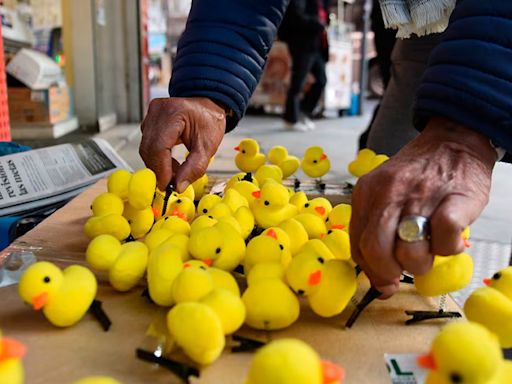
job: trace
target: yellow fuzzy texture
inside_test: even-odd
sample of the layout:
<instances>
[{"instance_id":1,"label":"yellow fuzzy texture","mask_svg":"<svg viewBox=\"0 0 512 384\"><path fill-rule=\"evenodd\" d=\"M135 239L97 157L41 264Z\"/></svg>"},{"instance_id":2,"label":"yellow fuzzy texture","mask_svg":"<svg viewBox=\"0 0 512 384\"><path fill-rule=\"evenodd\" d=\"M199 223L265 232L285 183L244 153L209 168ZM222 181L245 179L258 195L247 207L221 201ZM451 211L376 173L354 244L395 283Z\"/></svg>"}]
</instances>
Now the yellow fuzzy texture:
<instances>
[{"instance_id":1,"label":"yellow fuzzy texture","mask_svg":"<svg viewBox=\"0 0 512 384\"><path fill-rule=\"evenodd\" d=\"M167 214L176 216L175 214L176 210L179 214L185 215L188 221L192 221L195 216L195 206L193 200L187 197L182 196L178 198L168 205Z\"/></svg>"},{"instance_id":2,"label":"yellow fuzzy texture","mask_svg":"<svg viewBox=\"0 0 512 384\"><path fill-rule=\"evenodd\" d=\"M497 272L493 277L490 282L489 286L499 291L503 294L510 300L512 301L512 266L503 269Z\"/></svg>"},{"instance_id":3,"label":"yellow fuzzy texture","mask_svg":"<svg viewBox=\"0 0 512 384\"><path fill-rule=\"evenodd\" d=\"M286 328L295 322L298 318L300 310L299 302L297 298L293 293L281 280L275 279L264 279L251 284L244 293L242 297L246 310L246 324L256 329L265 330L274 330Z\"/></svg>"},{"instance_id":4,"label":"yellow fuzzy texture","mask_svg":"<svg viewBox=\"0 0 512 384\"><path fill-rule=\"evenodd\" d=\"M23 365L20 359L12 358L0 361L0 383L4 384L24 384L24 372Z\"/></svg>"},{"instance_id":5,"label":"yellow fuzzy texture","mask_svg":"<svg viewBox=\"0 0 512 384\"><path fill-rule=\"evenodd\" d=\"M356 177L360 177L370 172L376 168L389 159L389 157L385 155L378 155L373 151L367 148L360 151L359 152L355 160L349 163L348 170L352 175Z\"/></svg>"},{"instance_id":6,"label":"yellow fuzzy texture","mask_svg":"<svg viewBox=\"0 0 512 384\"><path fill-rule=\"evenodd\" d=\"M243 206L237 209L233 216L239 224L241 232L242 238L245 240L251 233L255 225L255 221L254 216L252 212L248 207Z\"/></svg>"},{"instance_id":7,"label":"yellow fuzzy texture","mask_svg":"<svg viewBox=\"0 0 512 384\"><path fill-rule=\"evenodd\" d=\"M52 324L61 327L67 327L73 325L80 320L89 308L96 295L97 283L94 275L87 268L76 265L69 266L62 271L52 263L43 261L37 262L29 267L22 276L18 288L20 297L28 304L32 304L34 299L42 294L47 294L47 299L42 309L45 316Z\"/></svg>"},{"instance_id":8,"label":"yellow fuzzy texture","mask_svg":"<svg viewBox=\"0 0 512 384\"><path fill-rule=\"evenodd\" d=\"M240 297L240 289L234 277L229 272L213 267L207 269L213 279L213 283L215 288L222 288L227 290L231 292L235 295Z\"/></svg>"},{"instance_id":9,"label":"yellow fuzzy texture","mask_svg":"<svg viewBox=\"0 0 512 384\"><path fill-rule=\"evenodd\" d=\"M292 218L281 223L279 226L282 229L287 233L290 240L290 248L292 255L296 255L308 240L308 234L303 225L298 221Z\"/></svg>"},{"instance_id":10,"label":"yellow fuzzy texture","mask_svg":"<svg viewBox=\"0 0 512 384\"><path fill-rule=\"evenodd\" d=\"M281 169L276 165L270 164L272 165L266 164L259 167L254 176L260 185L263 185L266 180L271 179L281 184L283 177L283 173Z\"/></svg>"},{"instance_id":11,"label":"yellow fuzzy texture","mask_svg":"<svg viewBox=\"0 0 512 384\"><path fill-rule=\"evenodd\" d=\"M338 229L329 229L327 235L321 240L328 248L332 253L335 258L338 259L347 261L351 259L351 255L350 240L348 233L342 230Z\"/></svg>"},{"instance_id":12,"label":"yellow fuzzy texture","mask_svg":"<svg viewBox=\"0 0 512 384\"><path fill-rule=\"evenodd\" d=\"M214 289L214 282L206 267L203 268L184 268L175 278L171 289L174 302L179 303L185 302L198 301Z\"/></svg>"},{"instance_id":13,"label":"yellow fuzzy texture","mask_svg":"<svg viewBox=\"0 0 512 384\"><path fill-rule=\"evenodd\" d=\"M108 178L107 182L107 186L108 192L113 193L120 197L123 201L128 199L129 183L132 176L131 172L124 169L120 169L111 173Z\"/></svg>"},{"instance_id":14,"label":"yellow fuzzy texture","mask_svg":"<svg viewBox=\"0 0 512 384\"><path fill-rule=\"evenodd\" d=\"M209 210L214 206L222 201L222 199L220 196L213 194L207 194L202 197L198 203L197 212L198 215L205 215L209 214Z\"/></svg>"},{"instance_id":15,"label":"yellow fuzzy texture","mask_svg":"<svg viewBox=\"0 0 512 384\"><path fill-rule=\"evenodd\" d=\"M291 254L289 249L281 248L279 241L267 235L262 234L250 240L247 246L244 262L244 267L245 273L249 273L250 271L256 264L264 262L279 262L285 269L291 261Z\"/></svg>"},{"instance_id":16,"label":"yellow fuzzy texture","mask_svg":"<svg viewBox=\"0 0 512 384\"><path fill-rule=\"evenodd\" d=\"M236 190L234 189L228 189L225 193L222 202L228 206L230 208L231 212L235 212L241 207L249 207L249 204L246 198Z\"/></svg>"},{"instance_id":17,"label":"yellow fuzzy texture","mask_svg":"<svg viewBox=\"0 0 512 384\"><path fill-rule=\"evenodd\" d=\"M234 184L231 188L239 192L248 202L250 207L252 207L256 199L253 194L255 192L259 190L259 188L256 180L254 181L257 183L246 181L240 181Z\"/></svg>"},{"instance_id":18,"label":"yellow fuzzy texture","mask_svg":"<svg viewBox=\"0 0 512 384\"><path fill-rule=\"evenodd\" d=\"M143 276L146 270L148 261L148 248L144 243L136 241L122 244L121 250L115 262L109 270L109 280L112 286L117 290L123 292L130 290L138 283Z\"/></svg>"},{"instance_id":19,"label":"yellow fuzzy texture","mask_svg":"<svg viewBox=\"0 0 512 384\"><path fill-rule=\"evenodd\" d=\"M144 168L133 173L128 186L128 200L131 206L132 206L136 209L144 209L151 206L156 188L156 176L153 171L147 168Z\"/></svg>"},{"instance_id":20,"label":"yellow fuzzy texture","mask_svg":"<svg viewBox=\"0 0 512 384\"><path fill-rule=\"evenodd\" d=\"M290 204L291 204L296 206L298 210L301 210L308 201L308 198L305 192L302 191L298 191L291 196L289 200Z\"/></svg>"},{"instance_id":21,"label":"yellow fuzzy texture","mask_svg":"<svg viewBox=\"0 0 512 384\"><path fill-rule=\"evenodd\" d=\"M215 288L208 294L202 298L200 302L208 306L214 310L221 322L224 334L227 335L232 334L240 328L244 322L246 313L244 304L239 296L226 289L220 288Z\"/></svg>"},{"instance_id":22,"label":"yellow fuzzy texture","mask_svg":"<svg viewBox=\"0 0 512 384\"><path fill-rule=\"evenodd\" d=\"M173 232L167 229L160 226L157 228L153 228L147 235L144 240L144 242L148 248L150 252L157 248L161 244L172 236L173 236Z\"/></svg>"},{"instance_id":23,"label":"yellow fuzzy texture","mask_svg":"<svg viewBox=\"0 0 512 384\"><path fill-rule=\"evenodd\" d=\"M289 155L287 149L282 146L275 146L268 152L268 158L271 163L275 165L279 166L282 172L283 178L287 178L292 175L296 172L300 165L300 161L297 157Z\"/></svg>"},{"instance_id":24,"label":"yellow fuzzy texture","mask_svg":"<svg viewBox=\"0 0 512 384\"><path fill-rule=\"evenodd\" d=\"M334 228L345 230L343 231L349 232L349 225L351 217L352 209L351 205L342 203L335 206L328 216L327 223L327 228L330 229L336 229Z\"/></svg>"},{"instance_id":25,"label":"yellow fuzzy texture","mask_svg":"<svg viewBox=\"0 0 512 384\"><path fill-rule=\"evenodd\" d=\"M131 229L131 234L135 239L139 239L143 237L152 229L154 222L154 215L153 211L151 207L146 208L142 210L137 210L132 207L126 202L124 211L123 216L127 219Z\"/></svg>"},{"instance_id":26,"label":"yellow fuzzy texture","mask_svg":"<svg viewBox=\"0 0 512 384\"><path fill-rule=\"evenodd\" d=\"M204 174L203 176L195 181L191 184L194 191L195 200L198 200L202 198L205 194L206 188L208 184L208 179L209 181L207 174Z\"/></svg>"},{"instance_id":27,"label":"yellow fuzzy texture","mask_svg":"<svg viewBox=\"0 0 512 384\"><path fill-rule=\"evenodd\" d=\"M267 279L277 279L285 282L285 269L281 262L263 262L255 265L254 266L247 275L247 283L249 286L259 281Z\"/></svg>"},{"instance_id":28,"label":"yellow fuzzy texture","mask_svg":"<svg viewBox=\"0 0 512 384\"><path fill-rule=\"evenodd\" d=\"M295 216L297 212L297 208L293 205L289 203L289 194L286 188L282 185L273 181L267 181L260 191L260 196L254 203L252 209L256 221L261 227L266 228L279 225L281 223Z\"/></svg>"},{"instance_id":29,"label":"yellow fuzzy texture","mask_svg":"<svg viewBox=\"0 0 512 384\"><path fill-rule=\"evenodd\" d=\"M320 217L325 221L332 210L333 209L331 203L325 198L321 197L317 197L306 202L300 211L302 213L309 213L314 214Z\"/></svg>"},{"instance_id":30,"label":"yellow fuzzy texture","mask_svg":"<svg viewBox=\"0 0 512 384\"><path fill-rule=\"evenodd\" d=\"M86 250L86 261L95 269L102 271L107 271L112 267L121 251L121 244L119 240L111 235L99 235L90 242Z\"/></svg>"},{"instance_id":31,"label":"yellow fuzzy texture","mask_svg":"<svg viewBox=\"0 0 512 384\"><path fill-rule=\"evenodd\" d=\"M82 379L78 381L74 382L74 384L121 384L120 382L112 378L104 376L94 376L96 377L91 377Z\"/></svg>"},{"instance_id":32,"label":"yellow fuzzy texture","mask_svg":"<svg viewBox=\"0 0 512 384\"><path fill-rule=\"evenodd\" d=\"M231 177L226 184L224 191L234 187L238 182L245 181L252 184L256 187L258 187L259 186L258 181L254 178L252 174L251 173L251 177L248 176L248 173L242 172L240 172Z\"/></svg>"},{"instance_id":33,"label":"yellow fuzzy texture","mask_svg":"<svg viewBox=\"0 0 512 384\"><path fill-rule=\"evenodd\" d=\"M475 290L466 301L464 305L464 313L469 320L481 324L498 336L500 343L503 348L512 348L512 300L496 289L487 287L483 287Z\"/></svg>"},{"instance_id":34,"label":"yellow fuzzy texture","mask_svg":"<svg viewBox=\"0 0 512 384\"><path fill-rule=\"evenodd\" d=\"M302 341L297 339L279 339L268 344L256 352L252 361L245 384L324 384L321 361L316 352L308 345Z\"/></svg>"},{"instance_id":35,"label":"yellow fuzzy texture","mask_svg":"<svg viewBox=\"0 0 512 384\"><path fill-rule=\"evenodd\" d=\"M171 306L174 302L172 291L174 281L183 268L182 258L181 260L182 251L174 245L165 245L161 245L151 252L148 264L147 271L148 288L151 299L157 304L161 306Z\"/></svg>"},{"instance_id":36,"label":"yellow fuzzy texture","mask_svg":"<svg viewBox=\"0 0 512 384\"><path fill-rule=\"evenodd\" d=\"M109 214L123 215L124 205L123 200L115 194L107 192L104 193L102 193L95 198L92 203L91 208L94 216L103 216Z\"/></svg>"},{"instance_id":37,"label":"yellow fuzzy texture","mask_svg":"<svg viewBox=\"0 0 512 384\"><path fill-rule=\"evenodd\" d=\"M203 365L207 365L213 363L221 354L225 345L225 338L221 321L213 309L203 303L189 302L187 303L180 303L170 310L167 316L167 323L169 331L175 341L194 362Z\"/></svg>"},{"instance_id":38,"label":"yellow fuzzy texture","mask_svg":"<svg viewBox=\"0 0 512 384\"><path fill-rule=\"evenodd\" d=\"M326 261L336 258L328 247L322 240L317 239L313 239L307 241L303 247L300 252L312 252L319 257L321 257Z\"/></svg>"},{"instance_id":39,"label":"yellow fuzzy texture","mask_svg":"<svg viewBox=\"0 0 512 384\"><path fill-rule=\"evenodd\" d=\"M326 174L330 169L330 161L326 156L323 149L318 146L313 146L306 149L301 164L302 169L307 176L314 178L320 178Z\"/></svg>"},{"instance_id":40,"label":"yellow fuzzy texture","mask_svg":"<svg viewBox=\"0 0 512 384\"><path fill-rule=\"evenodd\" d=\"M116 214L109 214L102 216L91 216L86 222L84 226L84 233L91 239L102 234L109 234L115 237L119 240L124 240L130 235L131 229L129 223L124 216Z\"/></svg>"},{"instance_id":41,"label":"yellow fuzzy texture","mask_svg":"<svg viewBox=\"0 0 512 384\"><path fill-rule=\"evenodd\" d=\"M433 266L431 270L425 274L420 276L415 276L414 283L418 292L424 296L437 296L462 289L470 283L473 273L473 262L471 256L466 253L461 253L453 256L435 256Z\"/></svg>"},{"instance_id":42,"label":"yellow fuzzy texture","mask_svg":"<svg viewBox=\"0 0 512 384\"><path fill-rule=\"evenodd\" d=\"M320 239L326 234L327 230L325 223L319 216L308 213L302 213L295 216L294 219L300 222L303 226L308 234L309 239Z\"/></svg>"}]
</instances>

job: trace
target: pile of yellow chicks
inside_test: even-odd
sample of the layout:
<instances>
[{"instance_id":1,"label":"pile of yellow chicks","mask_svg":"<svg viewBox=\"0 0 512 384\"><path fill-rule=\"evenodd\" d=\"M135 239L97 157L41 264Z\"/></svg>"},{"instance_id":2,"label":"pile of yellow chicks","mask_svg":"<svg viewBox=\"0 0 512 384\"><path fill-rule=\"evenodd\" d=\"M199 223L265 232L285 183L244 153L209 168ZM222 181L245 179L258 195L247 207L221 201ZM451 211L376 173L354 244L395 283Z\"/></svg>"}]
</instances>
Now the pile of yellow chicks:
<instances>
[{"instance_id":1,"label":"pile of yellow chicks","mask_svg":"<svg viewBox=\"0 0 512 384\"><path fill-rule=\"evenodd\" d=\"M183 193L157 191L155 174L147 168L131 173L125 170L114 171L108 178L107 191L96 197L91 206L92 213L83 230L91 240L86 251L86 260L94 270L107 272L112 287L119 291L127 291L142 283L147 285L150 297L155 304L168 308L167 327L174 342L195 362L202 365L211 364L221 355L226 343L226 336L234 333L244 324L259 330L276 330L288 327L299 318L299 298L303 297L316 314L323 317L336 316L343 311L356 291L356 269L350 253L349 228L351 205L343 204L334 206L324 197L309 198L305 193L287 188L282 179L292 176L300 166L309 177L322 178L330 169L329 159L320 146L307 148L301 161L279 145L268 152L269 165L255 140L244 138L236 148L235 164L242 171L227 180L222 196L205 193L208 177L203 177L188 187ZM80 320L96 296L96 281L89 269L73 265L62 271L50 263L40 262L29 268L21 280L19 289L21 297L36 309L42 309L49 321L58 326L69 326ZM342 378L342 371L320 360L314 351L298 340L281 340L262 348L255 357L246 383L338 383ZM471 257L464 253L450 257L436 257L432 271L415 279L416 288L422 295L435 296L460 289L469 283L473 268ZM370 171L388 158L364 149L348 168L356 177ZM303 380L271 378L272 364L279 364L279 354L286 356L294 353L295 369ZM472 308L481 306L498 295L493 291L468 300L466 313L477 321L485 323ZM512 314L508 313L503 338L507 344L512 344ZM512 300L510 289L499 300ZM466 239L470 236L467 229L462 235ZM241 285L234 276L245 280ZM458 279L449 278L456 271ZM496 277L496 290L500 284ZM312 371L306 374L305 366Z\"/></svg>"}]
</instances>

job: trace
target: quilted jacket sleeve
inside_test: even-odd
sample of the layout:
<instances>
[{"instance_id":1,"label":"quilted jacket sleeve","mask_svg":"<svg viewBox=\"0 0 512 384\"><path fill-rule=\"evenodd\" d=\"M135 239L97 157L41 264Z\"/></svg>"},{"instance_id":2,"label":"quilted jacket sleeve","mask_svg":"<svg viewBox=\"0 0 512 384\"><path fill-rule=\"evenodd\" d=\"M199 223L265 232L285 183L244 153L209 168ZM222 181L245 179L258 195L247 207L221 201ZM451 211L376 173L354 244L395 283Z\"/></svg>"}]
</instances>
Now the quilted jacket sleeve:
<instances>
[{"instance_id":1,"label":"quilted jacket sleeve","mask_svg":"<svg viewBox=\"0 0 512 384\"><path fill-rule=\"evenodd\" d=\"M278 27L288 4L288 0L194 0L185 31L179 41L177 54L169 87L170 97L208 97L226 106L233 111L233 116L228 118L226 130L228 131L234 128L244 113L250 97L258 82L269 50L277 32Z\"/></svg>"},{"instance_id":2,"label":"quilted jacket sleeve","mask_svg":"<svg viewBox=\"0 0 512 384\"><path fill-rule=\"evenodd\" d=\"M450 24L443 37L442 41L432 52L427 70L418 91L415 107L415 124L418 129L423 129L431 116L445 116L487 136L497 145L512 153L512 1L494 0L465 0L459 1L451 17Z\"/></svg>"}]
</instances>

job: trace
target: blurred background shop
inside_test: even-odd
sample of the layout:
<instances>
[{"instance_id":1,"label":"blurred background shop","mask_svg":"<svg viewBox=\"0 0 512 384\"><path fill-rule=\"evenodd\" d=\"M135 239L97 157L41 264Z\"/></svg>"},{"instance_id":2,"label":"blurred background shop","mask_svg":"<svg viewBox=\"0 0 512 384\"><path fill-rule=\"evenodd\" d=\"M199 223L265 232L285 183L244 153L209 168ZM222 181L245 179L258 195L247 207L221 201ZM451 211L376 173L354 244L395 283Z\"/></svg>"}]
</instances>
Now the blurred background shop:
<instances>
[{"instance_id":1,"label":"blurred background shop","mask_svg":"<svg viewBox=\"0 0 512 384\"><path fill-rule=\"evenodd\" d=\"M192 0L4 0L1 7L4 54L2 62L6 69L7 98L9 110L10 130L13 140L43 140L60 138L74 132L101 132L119 124L141 122L150 99L157 97L165 97L179 38L185 26ZM327 68L327 85L318 111L320 115L358 114L361 110L361 78L366 78L366 65L361 65L363 33L369 24L370 0L332 0L328 8L330 53ZM269 114L281 114L289 81L290 59L285 42L276 42L269 55L269 61L251 102L250 111ZM369 87L364 85L365 94L376 97L382 92L378 72L370 69ZM373 36L369 31L363 62L374 57Z\"/></svg>"}]
</instances>

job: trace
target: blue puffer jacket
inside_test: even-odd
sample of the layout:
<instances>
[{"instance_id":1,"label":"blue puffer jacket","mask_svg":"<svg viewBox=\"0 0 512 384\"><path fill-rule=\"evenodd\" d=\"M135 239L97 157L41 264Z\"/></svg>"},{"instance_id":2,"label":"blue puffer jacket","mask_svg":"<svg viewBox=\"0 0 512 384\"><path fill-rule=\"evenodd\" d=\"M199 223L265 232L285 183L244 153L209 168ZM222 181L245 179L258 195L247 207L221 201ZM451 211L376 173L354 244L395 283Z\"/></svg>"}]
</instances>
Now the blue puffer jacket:
<instances>
[{"instance_id":1,"label":"blue puffer jacket","mask_svg":"<svg viewBox=\"0 0 512 384\"><path fill-rule=\"evenodd\" d=\"M430 116L445 116L487 136L497 145L512 153L512 0L461 0L450 18L450 24L443 36L442 42L433 50L426 73L418 90L415 108L415 123L418 129L423 128Z\"/></svg>"},{"instance_id":2,"label":"blue puffer jacket","mask_svg":"<svg viewBox=\"0 0 512 384\"><path fill-rule=\"evenodd\" d=\"M460 0L452 16L451 24L445 33L444 40L434 51L423 81L419 89L415 110L417 127L421 129L430 116L439 115L448 117L485 134L498 145L512 152L512 0ZM227 130L232 129L243 115L250 97L259 79L267 54L289 0L194 0L187 28L181 39L170 86L170 95L183 97L204 96L222 103L234 112L234 116L228 120Z\"/></svg>"}]
</instances>

